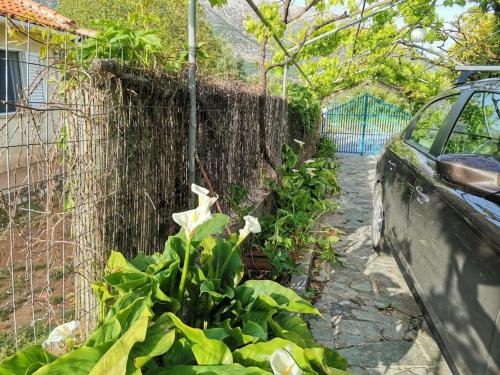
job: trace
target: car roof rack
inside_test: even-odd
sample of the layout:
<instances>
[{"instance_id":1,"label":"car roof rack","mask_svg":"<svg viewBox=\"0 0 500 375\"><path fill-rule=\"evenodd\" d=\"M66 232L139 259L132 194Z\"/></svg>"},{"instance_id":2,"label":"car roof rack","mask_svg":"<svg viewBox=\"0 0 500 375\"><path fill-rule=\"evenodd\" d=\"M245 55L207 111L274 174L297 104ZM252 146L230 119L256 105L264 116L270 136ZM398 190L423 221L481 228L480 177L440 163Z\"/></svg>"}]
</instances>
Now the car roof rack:
<instances>
[{"instance_id":1,"label":"car roof rack","mask_svg":"<svg viewBox=\"0 0 500 375\"><path fill-rule=\"evenodd\" d=\"M454 67L455 71L461 72L455 84L456 85L461 85L467 82L468 78L473 75L477 73L484 72L500 72L500 66L496 65L497 66L491 65L459 65Z\"/></svg>"}]
</instances>

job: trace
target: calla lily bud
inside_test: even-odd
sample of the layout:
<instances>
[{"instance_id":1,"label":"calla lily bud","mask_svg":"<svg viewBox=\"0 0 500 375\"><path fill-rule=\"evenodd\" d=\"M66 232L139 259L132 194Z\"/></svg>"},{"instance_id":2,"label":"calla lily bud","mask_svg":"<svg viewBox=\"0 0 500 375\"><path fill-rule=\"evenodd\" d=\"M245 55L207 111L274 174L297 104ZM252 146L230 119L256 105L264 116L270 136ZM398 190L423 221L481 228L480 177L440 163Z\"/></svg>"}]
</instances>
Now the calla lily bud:
<instances>
[{"instance_id":1,"label":"calla lily bud","mask_svg":"<svg viewBox=\"0 0 500 375\"><path fill-rule=\"evenodd\" d=\"M302 375L303 371L298 365L288 351L284 349L278 349L274 351L270 358L270 362L272 370L274 375Z\"/></svg>"},{"instance_id":2,"label":"calla lily bud","mask_svg":"<svg viewBox=\"0 0 500 375\"><path fill-rule=\"evenodd\" d=\"M261 227L259 222L257 218L249 215L244 216L245 224L245 225L241 230L240 228L239 233L238 244L242 243L245 239L250 233L260 233L261 231Z\"/></svg>"}]
</instances>

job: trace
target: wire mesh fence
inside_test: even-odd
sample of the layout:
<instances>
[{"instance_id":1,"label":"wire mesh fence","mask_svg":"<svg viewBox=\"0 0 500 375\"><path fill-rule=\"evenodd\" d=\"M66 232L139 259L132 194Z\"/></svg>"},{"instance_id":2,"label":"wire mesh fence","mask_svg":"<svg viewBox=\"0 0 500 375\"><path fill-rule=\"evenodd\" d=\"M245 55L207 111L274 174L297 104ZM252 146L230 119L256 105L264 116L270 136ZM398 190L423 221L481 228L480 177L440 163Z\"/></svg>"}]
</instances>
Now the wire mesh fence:
<instances>
[{"instance_id":1,"label":"wire mesh fence","mask_svg":"<svg viewBox=\"0 0 500 375\"><path fill-rule=\"evenodd\" d=\"M187 173L188 91L184 77L171 77L157 71L127 68L118 60L86 60L80 35L67 30L57 30L34 24L29 20L14 20L6 16L0 20L0 124L0 359L27 344L42 341L53 327L69 320L78 319L86 333L94 326L97 303L92 292L92 283L101 278L107 253L113 248L129 256L161 250L167 235L177 230L171 219L171 213L186 209L188 204ZM283 121L287 104L280 98L263 96L249 88L227 83L199 82L197 157L221 198L223 210L228 208L226 198L231 184L236 182L250 189L260 184L264 171L274 169L280 162L281 147L292 133Z\"/></svg>"}]
</instances>

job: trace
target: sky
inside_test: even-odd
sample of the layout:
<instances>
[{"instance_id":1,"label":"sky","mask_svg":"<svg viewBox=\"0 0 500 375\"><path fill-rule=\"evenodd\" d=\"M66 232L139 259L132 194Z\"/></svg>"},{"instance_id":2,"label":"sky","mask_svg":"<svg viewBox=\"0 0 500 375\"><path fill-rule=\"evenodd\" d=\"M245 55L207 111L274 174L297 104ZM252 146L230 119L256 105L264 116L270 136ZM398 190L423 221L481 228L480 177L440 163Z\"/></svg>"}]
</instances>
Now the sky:
<instances>
[{"instance_id":1,"label":"sky","mask_svg":"<svg viewBox=\"0 0 500 375\"><path fill-rule=\"evenodd\" d=\"M446 22L450 22L451 21L459 14L463 12L466 8L455 5L451 7L446 7L442 5L442 1L441 0L438 6L438 13ZM295 0L294 4L298 6L304 5L306 0Z\"/></svg>"}]
</instances>

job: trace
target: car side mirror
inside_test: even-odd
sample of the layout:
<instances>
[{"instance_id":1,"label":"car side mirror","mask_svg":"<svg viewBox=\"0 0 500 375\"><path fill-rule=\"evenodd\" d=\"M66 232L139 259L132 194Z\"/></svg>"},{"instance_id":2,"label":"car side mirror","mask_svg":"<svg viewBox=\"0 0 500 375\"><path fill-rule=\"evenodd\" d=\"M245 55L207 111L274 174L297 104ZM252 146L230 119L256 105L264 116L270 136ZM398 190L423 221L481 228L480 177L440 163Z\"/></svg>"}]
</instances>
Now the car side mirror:
<instances>
[{"instance_id":1,"label":"car side mirror","mask_svg":"<svg viewBox=\"0 0 500 375\"><path fill-rule=\"evenodd\" d=\"M492 156L469 154L447 154L437 157L436 169L438 174L441 178L478 195L485 197L489 195L498 193L500 190L500 159Z\"/></svg>"}]
</instances>

